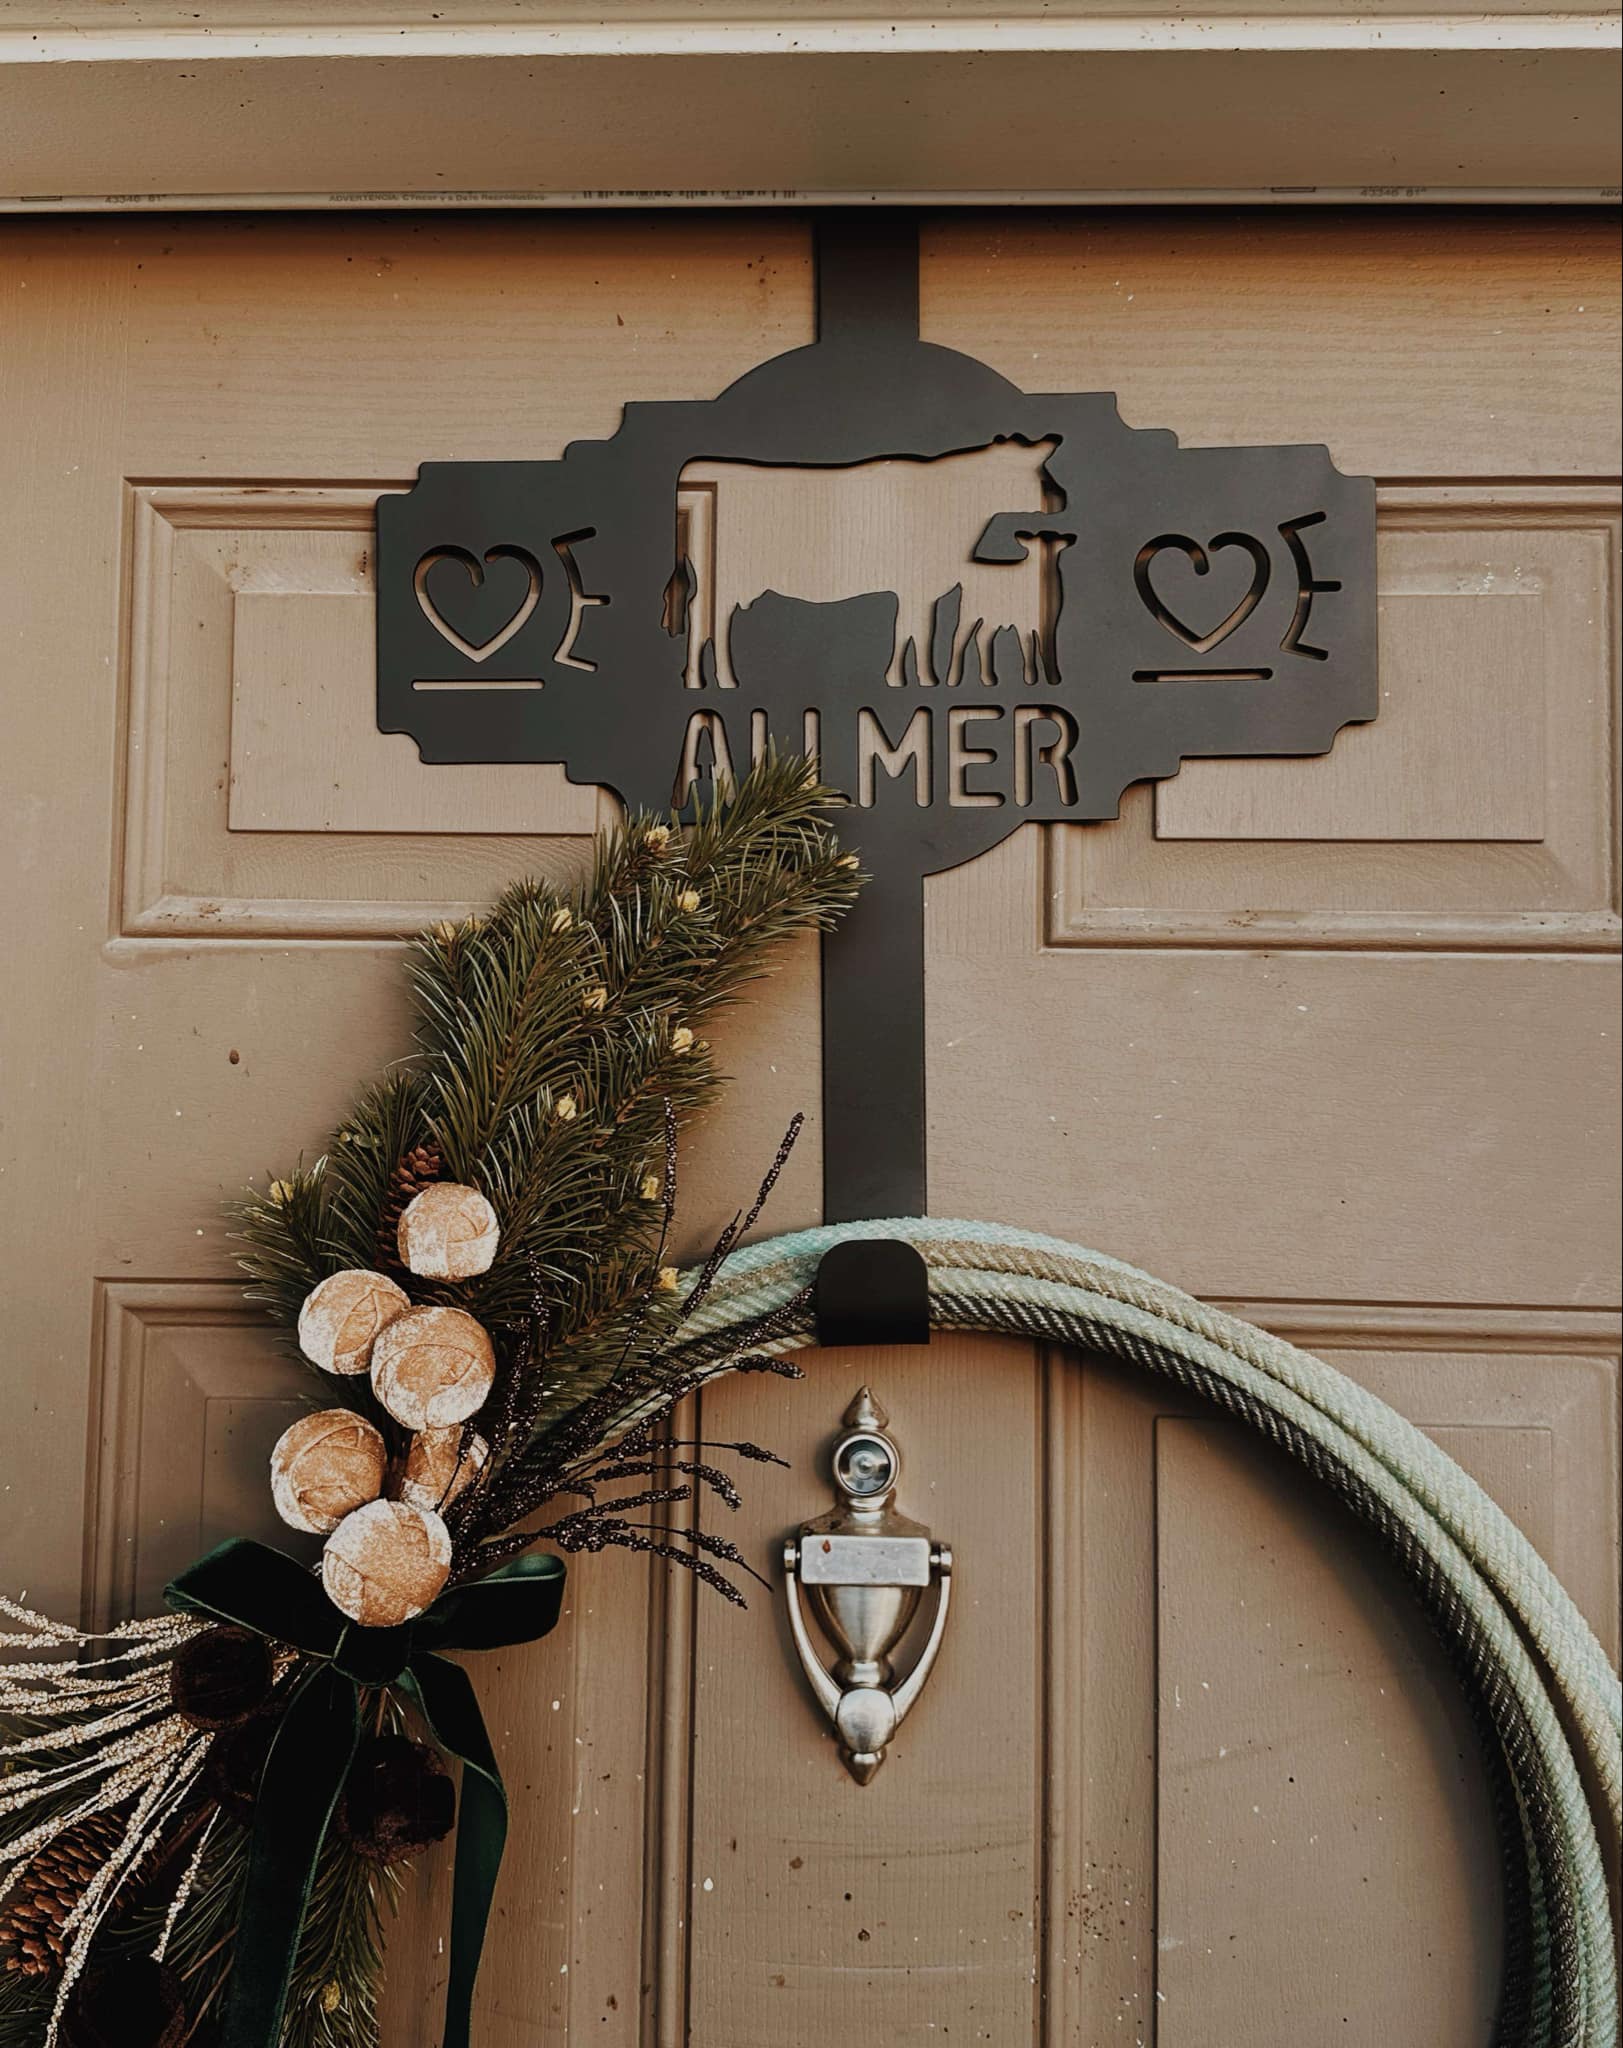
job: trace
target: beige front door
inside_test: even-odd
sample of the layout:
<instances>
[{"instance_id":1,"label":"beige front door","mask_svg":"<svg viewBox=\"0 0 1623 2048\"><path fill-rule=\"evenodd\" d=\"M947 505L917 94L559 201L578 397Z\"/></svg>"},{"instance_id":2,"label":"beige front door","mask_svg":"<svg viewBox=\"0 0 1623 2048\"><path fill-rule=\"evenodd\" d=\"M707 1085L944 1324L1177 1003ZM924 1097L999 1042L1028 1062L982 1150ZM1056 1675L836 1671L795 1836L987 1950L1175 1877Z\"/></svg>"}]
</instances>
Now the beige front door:
<instances>
[{"instance_id":1,"label":"beige front door","mask_svg":"<svg viewBox=\"0 0 1623 2048\"><path fill-rule=\"evenodd\" d=\"M931 1208L1030 1225L1115 1253L1320 1350L1435 1433L1520 1520L1616 1654L1615 942L1616 275L1606 225L1584 214L1290 212L961 215L924 228L922 328L1034 389L1116 389L1125 418L1199 444L1316 441L1381 484L1382 716L1318 762L1197 763L1104 826L1023 832L928 895ZM489 895L522 868L573 866L604 805L551 769L427 768L371 716L371 505L429 458L545 454L612 431L627 399L701 397L812 331L809 229L794 215L28 222L2 231L8 981L4 1005L4 1581L43 1603L122 1613L220 1534L270 1528L261 1461L295 1383L234 1287L220 1204L241 1182L314 1150L360 1080L404 1048L400 932ZM1469 1728L1418 1616L1349 1523L1226 1423L1102 1365L1013 1343L941 1338L928 1351L812 1356L803 1386L736 1382L705 1397L706 1431L772 1443L793 1469L751 1473L742 1536L759 1563L828 1498L818 1456L860 1379L886 1403L909 1460L902 1505L954 1545L957 1611L937 1676L871 1787L842 1772L766 1595L741 1616L632 1560L582 1559L559 1634L484 1664L483 1689L518 1815L480 1994L488 2048L821 2048L841 2040L1200 2048L1466 2048L1487 2038L1499 1915L1492 1835ZM695 1243L751 1189L790 1111L818 1104L815 952L803 950L729 1029L733 1090L686 1160L684 1218ZM423 1871L392 1942L389 2048L434 2044L447 1867ZM695 478L713 513L717 588L757 572L723 546L747 479ZM815 1218L819 1160L813 1130L769 1218L780 1229ZM930 563L932 506L908 500L904 558ZM808 515L797 539L814 583L829 533Z\"/></svg>"}]
</instances>

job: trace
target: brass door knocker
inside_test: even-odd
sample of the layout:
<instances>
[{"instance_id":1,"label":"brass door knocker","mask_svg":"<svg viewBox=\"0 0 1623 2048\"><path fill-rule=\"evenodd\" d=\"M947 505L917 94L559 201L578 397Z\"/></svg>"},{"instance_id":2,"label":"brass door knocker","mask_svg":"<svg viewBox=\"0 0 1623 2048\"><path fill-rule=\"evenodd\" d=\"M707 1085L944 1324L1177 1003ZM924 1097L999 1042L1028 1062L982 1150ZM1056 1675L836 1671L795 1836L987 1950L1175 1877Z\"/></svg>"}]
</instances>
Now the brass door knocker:
<instances>
[{"instance_id":1,"label":"brass door knocker","mask_svg":"<svg viewBox=\"0 0 1623 2048\"><path fill-rule=\"evenodd\" d=\"M946 1626L951 1583L952 1551L933 1542L928 1528L897 1513L892 1505L900 1469L899 1452L885 1430L889 1419L863 1386L844 1415L844 1433L833 1450L833 1477L840 1504L831 1512L804 1524L784 1550L788 1614L796 1648L815 1695L837 1733L845 1766L861 1785L872 1780L897 1729L917 1700L937 1658ZM895 1684L891 1658L916 1615L923 1591L933 1583L937 1589L935 1612L927 1638L913 1668ZM813 1643L801 1594L804 1586L818 1624L840 1655L831 1674Z\"/></svg>"}]
</instances>

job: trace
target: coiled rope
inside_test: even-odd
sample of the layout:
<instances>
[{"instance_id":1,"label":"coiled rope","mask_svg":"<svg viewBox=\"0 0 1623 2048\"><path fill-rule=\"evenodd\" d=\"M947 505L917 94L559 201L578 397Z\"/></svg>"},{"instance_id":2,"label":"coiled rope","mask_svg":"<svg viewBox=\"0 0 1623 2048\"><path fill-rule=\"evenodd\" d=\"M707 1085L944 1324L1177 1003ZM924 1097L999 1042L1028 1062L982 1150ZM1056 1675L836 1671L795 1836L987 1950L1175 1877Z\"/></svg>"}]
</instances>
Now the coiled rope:
<instances>
[{"instance_id":1,"label":"coiled rope","mask_svg":"<svg viewBox=\"0 0 1623 2048\"><path fill-rule=\"evenodd\" d=\"M1452 1661L1480 1733L1505 1869L1506 1943L1501 1995L1492 2048L1619 2048L1618 1959L1595 1813L1606 1815L1614 1842L1623 1823L1623 1691L1600 1644L1540 1555L1476 1482L1414 1425L1324 1361L1116 1260L1009 1226L931 1219L902 1219L824 1227L773 1239L733 1254L683 1327L672 1354L690 1364L723 1363L757 1319L774 1316L774 1348L798 1348L814 1341L809 1288L823 1253L848 1237L896 1237L916 1245L929 1269L932 1319L937 1327L1012 1334L1103 1353L1175 1381L1247 1424L1311 1472L1368 1525L1411 1583Z\"/></svg>"}]
</instances>

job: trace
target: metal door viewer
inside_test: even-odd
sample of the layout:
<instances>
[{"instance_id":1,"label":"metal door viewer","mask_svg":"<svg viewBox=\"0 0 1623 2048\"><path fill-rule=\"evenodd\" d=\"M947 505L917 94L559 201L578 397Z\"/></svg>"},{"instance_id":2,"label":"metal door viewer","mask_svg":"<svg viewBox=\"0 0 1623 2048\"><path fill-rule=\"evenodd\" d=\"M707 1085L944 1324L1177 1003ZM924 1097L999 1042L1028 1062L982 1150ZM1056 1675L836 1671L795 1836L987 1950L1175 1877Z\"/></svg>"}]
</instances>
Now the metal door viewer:
<instances>
[{"instance_id":1,"label":"metal door viewer","mask_svg":"<svg viewBox=\"0 0 1623 2048\"><path fill-rule=\"evenodd\" d=\"M800 1659L819 1704L834 1727L845 1766L861 1785L872 1781L898 1728L919 1697L939 1654L949 1610L953 1553L932 1539L929 1528L898 1513L894 1506L901 1457L887 1430L888 1417L864 1385L844 1415L845 1432L833 1451L833 1478L840 1505L806 1524L784 1548L785 1587L791 1630ZM892 1659L917 1614L923 1592L934 1584L937 1599L928 1635L909 1673L895 1683ZM808 1603L826 1637L841 1653L831 1673L816 1648L805 1616Z\"/></svg>"}]
</instances>

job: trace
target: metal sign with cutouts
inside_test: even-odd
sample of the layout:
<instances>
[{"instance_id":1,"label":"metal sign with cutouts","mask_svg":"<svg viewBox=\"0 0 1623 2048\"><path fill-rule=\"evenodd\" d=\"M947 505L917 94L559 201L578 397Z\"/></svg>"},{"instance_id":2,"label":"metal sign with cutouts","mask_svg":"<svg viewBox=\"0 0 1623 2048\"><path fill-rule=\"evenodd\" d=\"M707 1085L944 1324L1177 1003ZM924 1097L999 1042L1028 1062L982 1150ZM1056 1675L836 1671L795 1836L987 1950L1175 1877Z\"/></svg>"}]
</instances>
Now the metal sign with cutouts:
<instances>
[{"instance_id":1,"label":"metal sign with cutouts","mask_svg":"<svg viewBox=\"0 0 1623 2048\"><path fill-rule=\"evenodd\" d=\"M1173 775L1187 757L1318 754L1377 709L1374 484L1339 473L1323 446L1181 448L1172 432L1127 426L1108 393L1027 393L978 360L918 338L916 234L905 220L835 215L818 233L818 341L756 367L713 400L629 403L611 439L572 442L558 459L424 463L415 487L378 504L378 724L414 737L426 762L549 762L640 807L682 805L703 778L732 774L767 747L811 754L854 807L842 834L874 878L847 924L825 947L824 1205L831 1220L924 1212L922 879L985 853L1023 823L1111 819L1128 784ZM930 601L896 589L895 550L911 543L878 517L836 537L846 584L804 595L793 559L715 614L714 532L700 562L691 519L678 518L684 475L699 465L855 474L878 462L917 464L924 489L977 451L995 464L1014 501L929 527Z\"/></svg>"}]
</instances>

